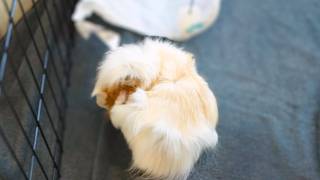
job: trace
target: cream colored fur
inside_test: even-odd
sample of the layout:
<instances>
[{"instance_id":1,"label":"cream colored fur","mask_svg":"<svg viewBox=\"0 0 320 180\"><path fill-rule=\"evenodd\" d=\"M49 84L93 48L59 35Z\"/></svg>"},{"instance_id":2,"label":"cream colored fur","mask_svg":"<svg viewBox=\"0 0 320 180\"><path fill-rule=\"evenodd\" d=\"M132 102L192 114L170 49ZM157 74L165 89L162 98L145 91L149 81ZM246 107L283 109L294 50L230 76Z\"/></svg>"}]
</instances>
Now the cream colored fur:
<instances>
[{"instance_id":1,"label":"cream colored fur","mask_svg":"<svg viewBox=\"0 0 320 180\"><path fill-rule=\"evenodd\" d=\"M212 148L217 144L218 138L215 128L218 120L218 111L215 97L202 77L197 73L194 60L192 55L182 50L167 42L163 42L147 39L143 43L135 45L126 45L108 53L105 59L99 67L96 84L92 95L96 96L98 105L109 109L111 120L114 126L122 131L129 146L132 151L132 166L142 170L148 175L154 178L171 179L186 179L196 161L205 149ZM130 84L130 79L138 79L140 83L134 93L129 94L125 91L121 91L112 107L106 107L105 102L107 97L106 90L107 89L122 83Z\"/></svg>"}]
</instances>

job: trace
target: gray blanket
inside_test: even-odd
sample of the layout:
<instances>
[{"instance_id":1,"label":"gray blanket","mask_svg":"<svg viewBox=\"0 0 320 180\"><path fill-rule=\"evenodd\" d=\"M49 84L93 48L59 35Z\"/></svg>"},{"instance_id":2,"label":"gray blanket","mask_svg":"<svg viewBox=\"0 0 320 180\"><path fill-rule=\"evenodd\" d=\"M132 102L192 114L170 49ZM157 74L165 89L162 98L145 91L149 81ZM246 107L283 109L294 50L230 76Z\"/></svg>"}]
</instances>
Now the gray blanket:
<instances>
[{"instance_id":1,"label":"gray blanket","mask_svg":"<svg viewBox=\"0 0 320 180\"><path fill-rule=\"evenodd\" d=\"M319 152L320 134L319 130L320 122L320 0L222 0L222 7L220 16L216 24L206 32L191 40L180 45L195 54L199 71L207 80L218 98L220 118L218 129L220 141L216 150L205 153L198 162L189 179L194 180L228 179L255 180L281 180L286 179L295 180L313 180L320 179L320 156ZM104 112L100 110L88 96L92 87L97 63L103 55L105 47L94 37L87 41L79 39L74 54L75 62L73 83L70 94L70 105L65 140L65 151L63 159L63 179L69 180L74 179L81 180L93 179L97 180L108 179L127 179L126 170L130 162L130 153L120 132L112 128L110 124L104 121ZM123 32L124 42L133 42L140 38L127 32Z\"/></svg>"}]
</instances>

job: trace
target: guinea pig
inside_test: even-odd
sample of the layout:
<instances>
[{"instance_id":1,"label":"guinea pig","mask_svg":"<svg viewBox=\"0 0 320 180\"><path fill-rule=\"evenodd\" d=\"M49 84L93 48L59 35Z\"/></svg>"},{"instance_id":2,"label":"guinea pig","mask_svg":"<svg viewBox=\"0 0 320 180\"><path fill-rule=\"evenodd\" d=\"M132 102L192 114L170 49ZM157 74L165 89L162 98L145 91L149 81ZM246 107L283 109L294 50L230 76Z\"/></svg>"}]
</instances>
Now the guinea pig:
<instances>
[{"instance_id":1,"label":"guinea pig","mask_svg":"<svg viewBox=\"0 0 320 180\"><path fill-rule=\"evenodd\" d=\"M124 136L132 153L132 168L142 170L145 176L160 179L186 179L202 152L207 149L215 147L218 141L218 136L216 131L216 127L218 120L218 111L216 99L213 93L210 89L207 83L197 72L193 55L178 48L171 43L158 40L147 39L141 43L135 44L125 45L109 52L104 59L98 69L96 83L92 95L96 96L97 104L102 107L108 110L112 124L116 128L120 129Z\"/></svg>"}]
</instances>

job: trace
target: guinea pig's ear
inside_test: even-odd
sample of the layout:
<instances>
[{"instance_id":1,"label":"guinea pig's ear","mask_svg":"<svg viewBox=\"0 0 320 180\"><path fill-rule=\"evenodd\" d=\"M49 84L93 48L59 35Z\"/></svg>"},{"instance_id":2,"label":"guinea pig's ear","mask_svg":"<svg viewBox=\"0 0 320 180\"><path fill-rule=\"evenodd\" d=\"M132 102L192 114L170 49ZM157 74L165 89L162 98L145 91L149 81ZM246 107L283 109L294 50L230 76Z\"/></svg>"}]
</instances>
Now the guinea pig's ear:
<instances>
[{"instance_id":1,"label":"guinea pig's ear","mask_svg":"<svg viewBox=\"0 0 320 180\"><path fill-rule=\"evenodd\" d=\"M96 102L99 107L103 108L108 109L107 104L107 95L106 91L98 87L95 87L91 95L91 97L96 97Z\"/></svg>"}]
</instances>

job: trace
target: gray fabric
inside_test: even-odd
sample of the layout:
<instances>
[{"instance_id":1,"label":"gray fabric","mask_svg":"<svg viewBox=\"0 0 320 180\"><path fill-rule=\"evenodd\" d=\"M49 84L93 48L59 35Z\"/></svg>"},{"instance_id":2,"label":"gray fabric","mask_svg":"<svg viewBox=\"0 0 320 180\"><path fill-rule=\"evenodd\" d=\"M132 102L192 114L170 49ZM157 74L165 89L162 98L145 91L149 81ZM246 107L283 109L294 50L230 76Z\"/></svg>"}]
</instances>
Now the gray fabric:
<instances>
[{"instance_id":1,"label":"gray fabric","mask_svg":"<svg viewBox=\"0 0 320 180\"><path fill-rule=\"evenodd\" d=\"M250 0L223 0L221 14L216 24L205 33L185 43L181 43L185 48L195 54L199 71L207 80L217 97L219 105L220 119L218 130L220 141L216 150L205 153L198 162L189 179L193 180L230 179L254 180L259 179L291 179L306 179L311 180L320 179L319 153L320 85L320 1L316 0L303 1L299 0L268 0L264 1ZM68 180L73 179L82 180L93 179L97 180L108 179L127 179L126 169L130 162L130 153L125 144L121 133L111 127L109 123L104 123L104 112L99 109L89 97L95 74L95 67L106 49L97 39L93 38L87 42L79 39L75 52L73 82L70 94L71 103L67 123L65 141L65 152L63 158L62 179ZM133 42L139 38L126 32L123 40Z\"/></svg>"},{"instance_id":2,"label":"gray fabric","mask_svg":"<svg viewBox=\"0 0 320 180\"><path fill-rule=\"evenodd\" d=\"M220 123L218 129L220 137L220 144L215 156L209 153L197 167L190 179L211 179L216 176L225 179L320 179L319 172L319 151L317 143L320 143L318 126L320 105L320 1L281 1L277 0L259 1L250 0L242 1L230 1L223 2L220 20L210 31L184 44L198 59L198 69L207 79L218 98L220 113ZM212 169L216 169L216 173L212 174Z\"/></svg>"}]
</instances>

